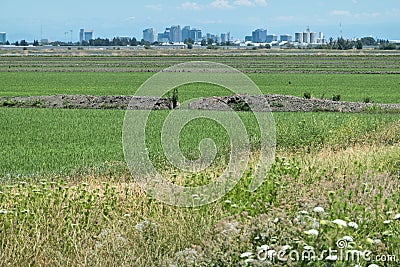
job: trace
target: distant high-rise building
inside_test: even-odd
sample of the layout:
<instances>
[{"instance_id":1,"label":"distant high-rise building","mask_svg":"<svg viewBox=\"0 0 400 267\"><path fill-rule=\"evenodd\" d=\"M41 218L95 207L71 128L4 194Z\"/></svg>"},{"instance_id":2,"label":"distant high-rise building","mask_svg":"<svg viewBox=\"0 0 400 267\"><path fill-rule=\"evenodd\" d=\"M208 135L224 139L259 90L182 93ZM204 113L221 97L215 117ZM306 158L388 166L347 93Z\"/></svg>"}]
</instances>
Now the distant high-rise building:
<instances>
[{"instance_id":1,"label":"distant high-rise building","mask_svg":"<svg viewBox=\"0 0 400 267\"><path fill-rule=\"evenodd\" d=\"M0 44L5 44L7 41L6 32L0 32Z\"/></svg>"},{"instance_id":2,"label":"distant high-rise building","mask_svg":"<svg viewBox=\"0 0 400 267\"><path fill-rule=\"evenodd\" d=\"M157 32L155 28L149 28L144 30L143 31L143 38L145 42L153 43L157 41L158 39Z\"/></svg>"},{"instance_id":3,"label":"distant high-rise building","mask_svg":"<svg viewBox=\"0 0 400 267\"><path fill-rule=\"evenodd\" d=\"M292 36L287 34L283 35L281 35L280 38L280 42L292 42Z\"/></svg>"},{"instance_id":4,"label":"distant high-rise building","mask_svg":"<svg viewBox=\"0 0 400 267\"><path fill-rule=\"evenodd\" d=\"M253 37L251 36L245 36L245 42L252 42Z\"/></svg>"},{"instance_id":5,"label":"distant high-rise building","mask_svg":"<svg viewBox=\"0 0 400 267\"><path fill-rule=\"evenodd\" d=\"M80 29L80 43L82 43L84 41L90 42L89 41L94 39L94 34L93 30L84 29Z\"/></svg>"},{"instance_id":6,"label":"distant high-rise building","mask_svg":"<svg viewBox=\"0 0 400 267\"><path fill-rule=\"evenodd\" d=\"M257 43L262 43L266 42L267 36L267 30L263 29L258 29L252 32L252 42Z\"/></svg>"},{"instance_id":7,"label":"distant high-rise building","mask_svg":"<svg viewBox=\"0 0 400 267\"><path fill-rule=\"evenodd\" d=\"M201 42L202 40L202 31L198 29L194 28L190 30L190 34L189 37L196 42Z\"/></svg>"},{"instance_id":8,"label":"distant high-rise building","mask_svg":"<svg viewBox=\"0 0 400 267\"><path fill-rule=\"evenodd\" d=\"M317 39L317 43L320 44L324 44L326 42L323 32L319 32L319 37Z\"/></svg>"},{"instance_id":9,"label":"distant high-rise building","mask_svg":"<svg viewBox=\"0 0 400 267\"><path fill-rule=\"evenodd\" d=\"M296 32L295 35L295 42L299 43L303 43L303 32Z\"/></svg>"},{"instance_id":10,"label":"distant high-rise building","mask_svg":"<svg viewBox=\"0 0 400 267\"><path fill-rule=\"evenodd\" d=\"M230 41L230 33L222 33L221 36L221 41L222 43L226 43Z\"/></svg>"},{"instance_id":11,"label":"distant high-rise building","mask_svg":"<svg viewBox=\"0 0 400 267\"><path fill-rule=\"evenodd\" d=\"M190 38L190 34L191 28L190 26L185 26L182 30L182 40L184 41ZM194 41L193 38L192 40Z\"/></svg>"},{"instance_id":12,"label":"distant high-rise building","mask_svg":"<svg viewBox=\"0 0 400 267\"><path fill-rule=\"evenodd\" d=\"M277 42L278 40L278 36L274 34L270 35L267 35L266 40L267 43Z\"/></svg>"},{"instance_id":13,"label":"distant high-rise building","mask_svg":"<svg viewBox=\"0 0 400 267\"><path fill-rule=\"evenodd\" d=\"M170 42L175 43L183 42L182 41L182 31L180 26L178 25L176 26L171 26L170 31Z\"/></svg>"}]
</instances>

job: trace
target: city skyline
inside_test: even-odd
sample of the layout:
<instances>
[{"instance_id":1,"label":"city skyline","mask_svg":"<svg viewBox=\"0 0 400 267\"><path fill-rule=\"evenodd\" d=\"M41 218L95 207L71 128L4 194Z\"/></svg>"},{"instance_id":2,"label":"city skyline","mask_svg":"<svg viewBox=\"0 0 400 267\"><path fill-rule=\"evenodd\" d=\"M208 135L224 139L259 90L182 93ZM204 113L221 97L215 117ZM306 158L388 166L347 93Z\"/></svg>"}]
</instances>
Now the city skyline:
<instances>
[{"instance_id":1,"label":"city skyline","mask_svg":"<svg viewBox=\"0 0 400 267\"><path fill-rule=\"evenodd\" d=\"M0 19L0 32L7 32L7 39L11 42L23 39L30 40L39 40L43 38L62 41L66 39L70 40L70 36L64 33L72 31L72 38L74 42L79 40L79 29L84 28L94 29L97 37L110 38L116 36L129 36L141 39L143 29L151 28L164 29L166 25L194 25L205 32L217 33L230 32L232 38L242 40L256 28L267 28L270 33L292 35L309 27L323 31L326 37L337 37L341 35L350 39L359 37L370 36L381 39L400 39L400 33L396 28L400 20L400 3L396 0L387 0L384 4L370 0L343 0L334 2L326 0L311 0L305 4L299 1L255 0L219 0L197 1L173 0L168 2L146 1L121 1L105 4L99 4L93 1L81 1L71 0L67 2L56 3L48 0L39 0L33 5L27 1L8 1L1 4L6 11Z\"/></svg>"}]
</instances>

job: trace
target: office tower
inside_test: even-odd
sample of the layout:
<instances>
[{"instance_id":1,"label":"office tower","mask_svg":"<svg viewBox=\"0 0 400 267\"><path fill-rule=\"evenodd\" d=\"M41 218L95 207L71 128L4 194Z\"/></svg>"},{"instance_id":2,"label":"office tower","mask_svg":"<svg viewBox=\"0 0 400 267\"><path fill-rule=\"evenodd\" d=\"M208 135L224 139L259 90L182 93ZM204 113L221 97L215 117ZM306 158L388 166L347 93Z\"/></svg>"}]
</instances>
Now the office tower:
<instances>
[{"instance_id":1,"label":"office tower","mask_svg":"<svg viewBox=\"0 0 400 267\"><path fill-rule=\"evenodd\" d=\"M144 30L143 31L143 37L144 41L151 43L151 44L157 41L158 41L158 39L157 32L155 28L149 28Z\"/></svg>"},{"instance_id":2,"label":"office tower","mask_svg":"<svg viewBox=\"0 0 400 267\"><path fill-rule=\"evenodd\" d=\"M257 43L262 43L266 42L267 36L267 30L263 29L258 29L252 32L252 42Z\"/></svg>"}]
</instances>

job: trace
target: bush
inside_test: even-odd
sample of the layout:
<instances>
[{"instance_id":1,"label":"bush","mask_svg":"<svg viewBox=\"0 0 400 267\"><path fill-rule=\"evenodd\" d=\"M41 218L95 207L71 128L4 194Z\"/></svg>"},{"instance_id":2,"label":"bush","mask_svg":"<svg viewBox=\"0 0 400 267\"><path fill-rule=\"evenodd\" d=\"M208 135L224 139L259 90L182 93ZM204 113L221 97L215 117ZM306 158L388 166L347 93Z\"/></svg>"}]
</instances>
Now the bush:
<instances>
[{"instance_id":1,"label":"bush","mask_svg":"<svg viewBox=\"0 0 400 267\"><path fill-rule=\"evenodd\" d=\"M305 92L304 94L304 98L307 99L311 99L311 93L309 92Z\"/></svg>"},{"instance_id":2,"label":"bush","mask_svg":"<svg viewBox=\"0 0 400 267\"><path fill-rule=\"evenodd\" d=\"M335 101L340 101L341 99L341 95L333 95L332 100Z\"/></svg>"},{"instance_id":3,"label":"bush","mask_svg":"<svg viewBox=\"0 0 400 267\"><path fill-rule=\"evenodd\" d=\"M366 103L372 103L372 99L369 97L364 97L363 102Z\"/></svg>"}]
</instances>

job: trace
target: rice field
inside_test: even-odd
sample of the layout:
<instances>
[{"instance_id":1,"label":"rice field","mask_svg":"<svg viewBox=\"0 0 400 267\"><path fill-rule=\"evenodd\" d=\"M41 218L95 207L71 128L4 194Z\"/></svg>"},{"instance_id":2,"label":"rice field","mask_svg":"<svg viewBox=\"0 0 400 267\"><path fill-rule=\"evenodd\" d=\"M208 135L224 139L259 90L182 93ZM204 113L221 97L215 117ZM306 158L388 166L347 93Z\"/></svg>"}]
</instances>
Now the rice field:
<instances>
[{"instance_id":1,"label":"rice field","mask_svg":"<svg viewBox=\"0 0 400 267\"><path fill-rule=\"evenodd\" d=\"M316 266L398 266L400 262L400 120L399 114L287 113L275 113L277 145L276 158L261 187L253 193L247 190L252 179L259 151L260 133L253 115L247 112L238 113L248 132L251 146L251 161L240 182L223 198L209 205L190 208L180 208L161 203L144 192L133 179L125 163L122 145L123 110L95 110L0 108L0 175L3 179L0 185L0 266ZM156 71L176 63L194 60L209 60L239 67L267 94L274 93L302 96L307 91L317 98L330 98L338 93L344 101L362 101L367 97L378 103L400 103L398 56L372 55L302 55L298 56L269 54L245 56L206 56L58 57L0 57L0 96L27 96L61 94L130 95ZM186 173L173 168L163 154L161 143L161 126L170 111L152 111L146 128L147 138L146 143L152 162L171 182L187 186L200 185L215 179L223 170L229 160L229 139L225 130L215 122L203 119L194 121L182 129L179 139L181 152L191 159L199 158L199 141L209 137L216 143L217 159L210 168L198 173ZM201 84L192 84L179 89L180 101L198 97L227 95L229 91Z\"/></svg>"}]
</instances>

